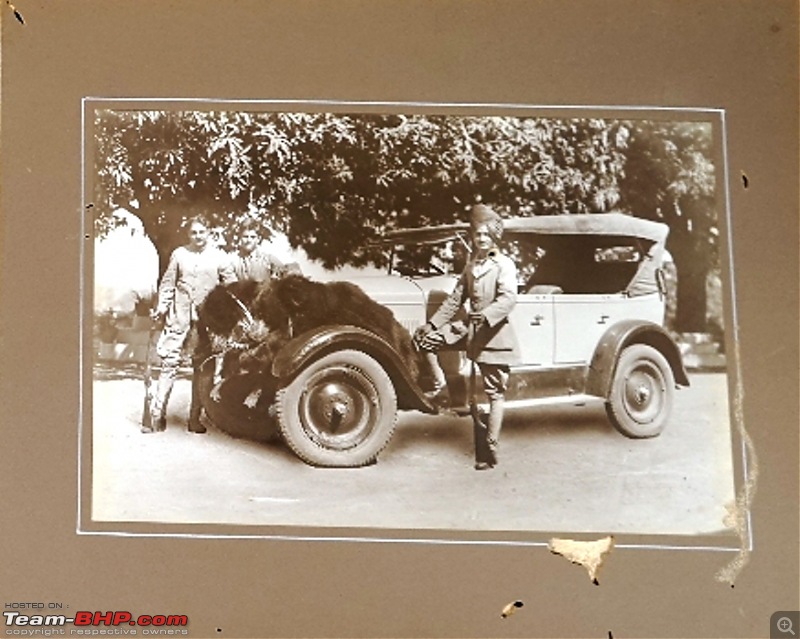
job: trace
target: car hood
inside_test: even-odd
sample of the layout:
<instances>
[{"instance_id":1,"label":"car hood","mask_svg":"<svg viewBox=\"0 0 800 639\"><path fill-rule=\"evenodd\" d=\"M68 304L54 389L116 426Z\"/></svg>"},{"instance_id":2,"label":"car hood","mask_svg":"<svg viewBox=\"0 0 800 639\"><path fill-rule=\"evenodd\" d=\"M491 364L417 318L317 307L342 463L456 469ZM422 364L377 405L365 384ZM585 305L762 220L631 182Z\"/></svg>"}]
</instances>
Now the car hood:
<instances>
[{"instance_id":1,"label":"car hood","mask_svg":"<svg viewBox=\"0 0 800 639\"><path fill-rule=\"evenodd\" d=\"M453 289L457 280L456 276L441 276L422 278L413 278L397 275L377 275L353 278L351 282L362 288L370 297L383 304L391 306L411 304L424 306L432 294L449 294Z\"/></svg>"},{"instance_id":2,"label":"car hood","mask_svg":"<svg viewBox=\"0 0 800 639\"><path fill-rule=\"evenodd\" d=\"M368 276L353 278L351 282L361 287L369 297L390 309L398 322L411 333L429 318L455 286L458 277L448 276L441 276L421 278L414 278L398 275L387 275L383 276Z\"/></svg>"}]
</instances>

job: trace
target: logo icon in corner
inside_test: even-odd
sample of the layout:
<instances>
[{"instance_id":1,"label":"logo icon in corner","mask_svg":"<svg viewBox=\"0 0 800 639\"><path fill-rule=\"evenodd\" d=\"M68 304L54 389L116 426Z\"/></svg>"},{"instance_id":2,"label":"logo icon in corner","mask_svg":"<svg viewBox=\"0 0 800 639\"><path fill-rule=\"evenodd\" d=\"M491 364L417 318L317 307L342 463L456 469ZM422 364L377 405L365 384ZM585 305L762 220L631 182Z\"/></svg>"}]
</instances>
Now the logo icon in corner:
<instances>
[{"instance_id":1,"label":"logo icon in corner","mask_svg":"<svg viewBox=\"0 0 800 639\"><path fill-rule=\"evenodd\" d=\"M770 639L790 639L793 637L797 638L800 631L800 611L780 611L773 613L770 619Z\"/></svg>"}]
</instances>

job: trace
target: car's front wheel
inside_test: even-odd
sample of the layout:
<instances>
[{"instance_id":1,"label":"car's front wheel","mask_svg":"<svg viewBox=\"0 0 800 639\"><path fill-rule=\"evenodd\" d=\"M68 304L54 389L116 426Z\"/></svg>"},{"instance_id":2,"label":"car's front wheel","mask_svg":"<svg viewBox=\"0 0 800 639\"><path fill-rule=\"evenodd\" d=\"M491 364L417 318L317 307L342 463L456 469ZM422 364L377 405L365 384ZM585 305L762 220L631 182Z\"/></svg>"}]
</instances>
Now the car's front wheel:
<instances>
[{"instance_id":1,"label":"car's front wheel","mask_svg":"<svg viewBox=\"0 0 800 639\"><path fill-rule=\"evenodd\" d=\"M653 347L643 344L635 344L625 348L619 358L610 394L606 403L606 410L612 424L625 435L632 438L647 438L659 435L665 427L672 409L675 387L674 376L671 368L665 357Z\"/></svg>"},{"instance_id":2,"label":"car's front wheel","mask_svg":"<svg viewBox=\"0 0 800 639\"><path fill-rule=\"evenodd\" d=\"M327 355L311 363L277 394L277 408L279 428L285 441L301 459L312 465L330 467L357 467L371 463L388 443L393 433L397 417L397 400L393 385L388 375L376 360L362 352L354 350L342 350Z\"/></svg>"}]
</instances>

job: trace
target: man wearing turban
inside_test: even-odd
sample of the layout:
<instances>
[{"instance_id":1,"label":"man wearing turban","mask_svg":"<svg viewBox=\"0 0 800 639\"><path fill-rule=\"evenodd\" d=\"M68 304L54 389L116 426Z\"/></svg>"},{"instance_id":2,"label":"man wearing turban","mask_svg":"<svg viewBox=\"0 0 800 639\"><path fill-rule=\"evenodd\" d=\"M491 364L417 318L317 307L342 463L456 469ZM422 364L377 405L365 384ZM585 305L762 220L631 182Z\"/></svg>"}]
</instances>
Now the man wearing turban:
<instances>
[{"instance_id":1,"label":"man wearing turban","mask_svg":"<svg viewBox=\"0 0 800 639\"><path fill-rule=\"evenodd\" d=\"M497 449L503 417L504 394L507 388L510 366L520 361L519 348L509 315L516 303L517 273L514 262L499 251L497 245L502 236L503 226L501 217L488 206L477 204L471 208L470 227L473 250L453 292L442 304L426 325L419 329L415 337L424 349L434 350L444 343L444 337L439 329L448 323L464 305L468 306L471 329L466 354L479 367L489 404L489 413L481 416L481 424L476 423L475 468L481 470L492 468L497 464Z\"/></svg>"}]
</instances>

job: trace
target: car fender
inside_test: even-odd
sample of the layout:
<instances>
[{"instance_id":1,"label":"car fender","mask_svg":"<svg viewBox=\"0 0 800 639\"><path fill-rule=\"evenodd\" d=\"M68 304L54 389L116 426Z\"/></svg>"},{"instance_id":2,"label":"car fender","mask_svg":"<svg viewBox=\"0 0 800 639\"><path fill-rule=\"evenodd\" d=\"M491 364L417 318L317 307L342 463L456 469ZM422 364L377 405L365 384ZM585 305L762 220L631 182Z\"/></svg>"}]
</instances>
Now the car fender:
<instances>
[{"instance_id":1,"label":"car fender","mask_svg":"<svg viewBox=\"0 0 800 639\"><path fill-rule=\"evenodd\" d=\"M356 349L369 355L381 364L394 384L398 399L398 407L402 409L414 409L429 413L435 413L436 409L428 400L411 375L402 358L388 342L376 334L358 327L347 325L326 325L305 332L293 338L282 347L273 359L272 374L280 380L290 380L303 368L311 362L329 353L345 349Z\"/></svg>"},{"instance_id":2,"label":"car fender","mask_svg":"<svg viewBox=\"0 0 800 639\"><path fill-rule=\"evenodd\" d=\"M689 386L689 380L683 364L679 348L667 331L658 324L640 320L624 320L613 325L604 333L595 350L589 369L587 384L587 393L600 397L608 397L619 357L623 349L632 344L646 344L661 352L667 360L672 370L676 383L682 386Z\"/></svg>"}]
</instances>

